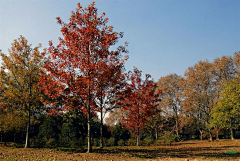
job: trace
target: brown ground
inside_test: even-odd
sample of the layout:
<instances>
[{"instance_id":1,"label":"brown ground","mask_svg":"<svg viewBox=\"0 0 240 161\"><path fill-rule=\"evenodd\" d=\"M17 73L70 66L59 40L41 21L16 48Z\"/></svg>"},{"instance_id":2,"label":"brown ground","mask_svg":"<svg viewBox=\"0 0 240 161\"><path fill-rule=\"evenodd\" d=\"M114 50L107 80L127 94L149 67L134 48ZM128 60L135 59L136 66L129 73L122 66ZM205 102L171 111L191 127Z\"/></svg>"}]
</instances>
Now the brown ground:
<instances>
[{"instance_id":1,"label":"brown ground","mask_svg":"<svg viewBox=\"0 0 240 161\"><path fill-rule=\"evenodd\" d=\"M0 160L9 160L40 161L44 160L51 161L55 160L68 161L72 160L76 161L81 160L85 161L96 160L107 160L111 161L122 160L131 160L135 161L139 160L158 161L156 160L172 161L176 160L183 161L187 161L220 160L225 160L234 161L232 160L240 161L240 140L233 140L235 141L227 140L221 140L219 141L210 142L206 141L188 141L175 143L171 146L144 146L136 147L132 146L114 147L107 147L102 150L98 148L93 148L93 153L89 154L83 153L79 153L79 150L69 151L64 151L52 149L26 149L20 148L6 147L0 146ZM238 150L238 154L224 154L223 152L233 150Z\"/></svg>"}]
</instances>

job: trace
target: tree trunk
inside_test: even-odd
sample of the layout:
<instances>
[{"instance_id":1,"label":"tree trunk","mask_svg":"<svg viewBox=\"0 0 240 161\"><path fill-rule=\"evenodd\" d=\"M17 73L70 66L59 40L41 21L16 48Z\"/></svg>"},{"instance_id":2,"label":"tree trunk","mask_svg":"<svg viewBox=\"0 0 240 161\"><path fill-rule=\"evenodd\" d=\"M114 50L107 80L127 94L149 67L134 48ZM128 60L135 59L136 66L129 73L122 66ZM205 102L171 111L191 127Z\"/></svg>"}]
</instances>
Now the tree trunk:
<instances>
[{"instance_id":1,"label":"tree trunk","mask_svg":"<svg viewBox=\"0 0 240 161\"><path fill-rule=\"evenodd\" d=\"M87 117L88 123L87 121L88 129L88 148L87 153L91 153L92 152L91 137L91 112L90 105L91 107L90 100L91 100L90 95L90 82L88 79L88 97L87 112Z\"/></svg>"},{"instance_id":2,"label":"tree trunk","mask_svg":"<svg viewBox=\"0 0 240 161\"><path fill-rule=\"evenodd\" d=\"M176 134L178 138L179 136L179 126L178 128L179 124L178 126L178 120L176 120Z\"/></svg>"},{"instance_id":3,"label":"tree trunk","mask_svg":"<svg viewBox=\"0 0 240 161\"><path fill-rule=\"evenodd\" d=\"M0 142L3 142L3 131L1 131L1 141Z\"/></svg>"},{"instance_id":4,"label":"tree trunk","mask_svg":"<svg viewBox=\"0 0 240 161\"><path fill-rule=\"evenodd\" d=\"M155 133L155 137L157 141L158 139L158 129L156 128Z\"/></svg>"},{"instance_id":5,"label":"tree trunk","mask_svg":"<svg viewBox=\"0 0 240 161\"><path fill-rule=\"evenodd\" d=\"M152 128L151 132L152 138L151 136L152 140L156 140L155 136L155 132L153 128Z\"/></svg>"},{"instance_id":6,"label":"tree trunk","mask_svg":"<svg viewBox=\"0 0 240 161\"><path fill-rule=\"evenodd\" d=\"M14 137L13 140L14 138L14 143L16 143L16 132L14 132Z\"/></svg>"},{"instance_id":7,"label":"tree trunk","mask_svg":"<svg viewBox=\"0 0 240 161\"><path fill-rule=\"evenodd\" d=\"M26 132L26 137L25 144L24 148L28 148L29 141L29 137L30 125L30 108L29 106L28 113L28 118Z\"/></svg>"},{"instance_id":8,"label":"tree trunk","mask_svg":"<svg viewBox=\"0 0 240 161\"><path fill-rule=\"evenodd\" d=\"M200 140L203 140L203 131L201 130L199 130L200 134Z\"/></svg>"},{"instance_id":9,"label":"tree trunk","mask_svg":"<svg viewBox=\"0 0 240 161\"><path fill-rule=\"evenodd\" d=\"M102 100L101 101L101 112L100 116L101 114L100 118L101 116L100 121L100 147L102 150L103 146L103 113Z\"/></svg>"},{"instance_id":10,"label":"tree trunk","mask_svg":"<svg viewBox=\"0 0 240 161\"><path fill-rule=\"evenodd\" d=\"M212 142L213 140L212 134L213 133L209 132L209 141Z\"/></svg>"},{"instance_id":11,"label":"tree trunk","mask_svg":"<svg viewBox=\"0 0 240 161\"><path fill-rule=\"evenodd\" d=\"M232 127L230 128L231 140L234 140L233 132L233 128Z\"/></svg>"},{"instance_id":12,"label":"tree trunk","mask_svg":"<svg viewBox=\"0 0 240 161\"><path fill-rule=\"evenodd\" d=\"M4 132L4 146L6 146L6 132Z\"/></svg>"},{"instance_id":13,"label":"tree trunk","mask_svg":"<svg viewBox=\"0 0 240 161\"><path fill-rule=\"evenodd\" d=\"M216 140L219 140L219 130L217 130L216 133Z\"/></svg>"},{"instance_id":14,"label":"tree trunk","mask_svg":"<svg viewBox=\"0 0 240 161\"><path fill-rule=\"evenodd\" d=\"M179 136L179 124L177 111L175 111L175 116L176 114L175 118L176 116L176 122L175 120L176 126L175 124L176 130L176 134L178 138Z\"/></svg>"},{"instance_id":15,"label":"tree trunk","mask_svg":"<svg viewBox=\"0 0 240 161\"><path fill-rule=\"evenodd\" d=\"M137 133L137 142L136 146L139 146L140 144L140 137L139 128L138 126Z\"/></svg>"},{"instance_id":16,"label":"tree trunk","mask_svg":"<svg viewBox=\"0 0 240 161\"><path fill-rule=\"evenodd\" d=\"M87 116L88 122L87 121L88 129L88 148L87 153L91 153L92 151L91 138L91 129L90 116L90 108L88 108L88 112Z\"/></svg>"},{"instance_id":17,"label":"tree trunk","mask_svg":"<svg viewBox=\"0 0 240 161\"><path fill-rule=\"evenodd\" d=\"M28 146L29 142L29 138L30 126L30 119L31 105L31 100L30 99L32 95L31 96L32 92L31 90L32 88L32 83L31 76L30 74L29 81L29 88L28 95L29 97L28 104L25 104L28 109L27 108L28 112L28 118L26 132L26 136L25 147L23 148L28 148L29 144Z\"/></svg>"}]
</instances>

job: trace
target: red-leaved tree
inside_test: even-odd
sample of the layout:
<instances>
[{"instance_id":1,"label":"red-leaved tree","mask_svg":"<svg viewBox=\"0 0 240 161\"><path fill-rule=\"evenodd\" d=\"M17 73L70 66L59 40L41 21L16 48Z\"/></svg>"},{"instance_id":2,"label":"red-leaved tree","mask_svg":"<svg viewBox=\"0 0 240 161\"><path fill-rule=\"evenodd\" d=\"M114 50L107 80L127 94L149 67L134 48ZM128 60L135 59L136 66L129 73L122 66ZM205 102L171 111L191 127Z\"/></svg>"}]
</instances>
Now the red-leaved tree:
<instances>
[{"instance_id":1,"label":"red-leaved tree","mask_svg":"<svg viewBox=\"0 0 240 161\"><path fill-rule=\"evenodd\" d=\"M88 153L92 151L91 140L91 115L95 112L97 105L95 101L96 96L99 96L99 88L105 84L100 82L113 80L105 76L112 76L106 74L110 72L117 66L122 66L127 58L127 56L123 57L123 53L128 53L124 46L117 47L115 51L109 49L114 46L123 35L123 33L118 33L113 31L113 26L107 26L108 18L106 18L104 13L99 17L97 13L97 9L94 2L86 8L83 8L79 3L75 12L73 11L69 19L69 23L65 23L57 16L57 22L62 26L61 30L63 37L59 39L59 45L54 46L50 40L49 46L50 59L45 66L46 71L43 71L47 74L42 78L41 85L44 92L47 96L53 99L58 97L62 97L64 106L70 109L78 108L87 114L88 124ZM100 78L105 77L104 80Z\"/></svg>"},{"instance_id":2,"label":"red-leaved tree","mask_svg":"<svg viewBox=\"0 0 240 161\"><path fill-rule=\"evenodd\" d=\"M95 96L95 100L97 107L97 109L100 113L100 148L103 148L103 120L106 113L113 110L114 108L118 107L116 103L117 102L116 97L117 94L124 88L126 81L124 71L124 61L120 62L115 62L108 67L106 67L110 70L103 70L99 76L98 80L96 98Z\"/></svg>"},{"instance_id":3,"label":"red-leaved tree","mask_svg":"<svg viewBox=\"0 0 240 161\"><path fill-rule=\"evenodd\" d=\"M122 120L126 125L126 127L135 133L137 137L137 144L135 145L139 146L141 133L141 129L144 125L146 123L146 119L151 116L158 112L158 102L160 101L159 96L161 92L156 90L156 83L152 80L150 75L146 73L146 77L145 80L142 80L141 75L141 71L140 71L136 68L135 67L133 73L129 73L129 83L126 87L126 91L125 92L124 97L122 100L122 104L124 107L125 115L123 119Z\"/></svg>"}]
</instances>

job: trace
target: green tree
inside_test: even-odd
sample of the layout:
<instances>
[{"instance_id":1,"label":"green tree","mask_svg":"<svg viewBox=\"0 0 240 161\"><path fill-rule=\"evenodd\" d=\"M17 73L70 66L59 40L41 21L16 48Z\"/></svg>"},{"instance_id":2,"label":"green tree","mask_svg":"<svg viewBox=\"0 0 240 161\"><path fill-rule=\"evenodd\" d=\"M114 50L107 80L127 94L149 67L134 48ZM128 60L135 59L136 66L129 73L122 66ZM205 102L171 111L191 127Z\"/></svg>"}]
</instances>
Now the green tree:
<instances>
[{"instance_id":1,"label":"green tree","mask_svg":"<svg viewBox=\"0 0 240 161\"><path fill-rule=\"evenodd\" d=\"M51 115L47 115L44 120L43 122L40 126L38 136L41 140L42 143L47 147L53 147L57 146L58 142L58 135L60 132L61 126L62 128L60 119L58 119L58 116Z\"/></svg>"},{"instance_id":2,"label":"green tree","mask_svg":"<svg viewBox=\"0 0 240 161\"><path fill-rule=\"evenodd\" d=\"M114 127L113 132L113 134L112 134L114 138L114 142L116 143L114 143L116 146L118 141L123 140L125 142L130 138L130 134L129 130L127 130L121 123L119 124L118 124Z\"/></svg>"},{"instance_id":3,"label":"green tree","mask_svg":"<svg viewBox=\"0 0 240 161\"><path fill-rule=\"evenodd\" d=\"M212 111L212 116L211 122L212 126L216 127L217 128L228 128L230 131L232 140L234 139L233 130L239 128L240 124L240 78L236 78L238 79L234 79L227 83L220 94L220 98L216 106L215 105Z\"/></svg>"}]
</instances>

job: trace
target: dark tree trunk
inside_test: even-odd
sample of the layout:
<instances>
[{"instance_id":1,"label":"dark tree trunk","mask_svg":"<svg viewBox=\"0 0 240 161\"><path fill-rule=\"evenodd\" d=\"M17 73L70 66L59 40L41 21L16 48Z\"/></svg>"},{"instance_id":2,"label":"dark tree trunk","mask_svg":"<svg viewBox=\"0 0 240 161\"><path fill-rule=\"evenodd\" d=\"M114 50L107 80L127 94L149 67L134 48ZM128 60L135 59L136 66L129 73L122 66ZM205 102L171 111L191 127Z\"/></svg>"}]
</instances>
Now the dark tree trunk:
<instances>
[{"instance_id":1,"label":"dark tree trunk","mask_svg":"<svg viewBox=\"0 0 240 161\"><path fill-rule=\"evenodd\" d=\"M152 140L156 140L155 136L155 132L153 128L151 133L152 137Z\"/></svg>"},{"instance_id":2,"label":"dark tree trunk","mask_svg":"<svg viewBox=\"0 0 240 161\"><path fill-rule=\"evenodd\" d=\"M14 132L14 137L13 140L14 138L14 143L16 143L16 132Z\"/></svg>"},{"instance_id":3,"label":"dark tree trunk","mask_svg":"<svg viewBox=\"0 0 240 161\"><path fill-rule=\"evenodd\" d=\"M100 121L100 148L103 148L103 112L102 101L102 97L101 99L101 112L100 116L101 114L100 118L101 116Z\"/></svg>"},{"instance_id":4,"label":"dark tree trunk","mask_svg":"<svg viewBox=\"0 0 240 161\"><path fill-rule=\"evenodd\" d=\"M4 146L6 146L6 132L4 132Z\"/></svg>"},{"instance_id":5,"label":"dark tree trunk","mask_svg":"<svg viewBox=\"0 0 240 161\"><path fill-rule=\"evenodd\" d=\"M1 131L1 142L3 142L3 131Z\"/></svg>"}]
</instances>

